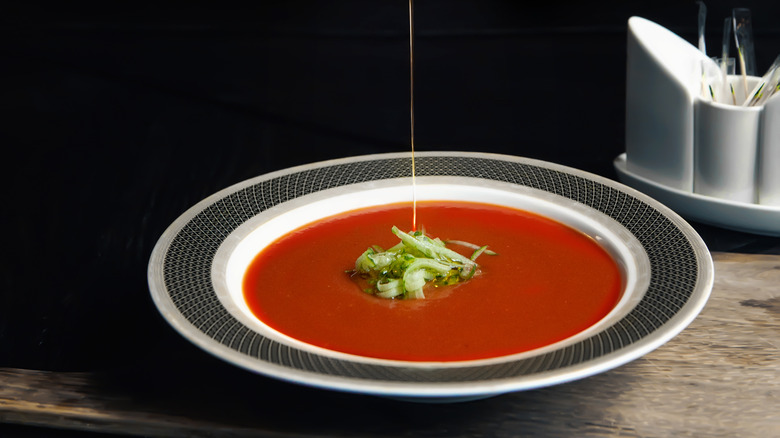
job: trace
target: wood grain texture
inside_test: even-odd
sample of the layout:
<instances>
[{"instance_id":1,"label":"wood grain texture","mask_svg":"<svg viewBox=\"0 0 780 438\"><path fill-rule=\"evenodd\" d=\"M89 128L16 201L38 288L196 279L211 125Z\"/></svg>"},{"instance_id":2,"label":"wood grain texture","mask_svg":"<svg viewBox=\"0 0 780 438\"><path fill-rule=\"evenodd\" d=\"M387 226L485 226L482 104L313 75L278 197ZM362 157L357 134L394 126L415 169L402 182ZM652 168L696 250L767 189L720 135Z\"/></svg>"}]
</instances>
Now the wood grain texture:
<instances>
[{"instance_id":1,"label":"wood grain texture","mask_svg":"<svg viewBox=\"0 0 780 438\"><path fill-rule=\"evenodd\" d=\"M278 382L208 361L191 365L200 373L211 374L197 387L169 376L154 378L153 373L130 380L104 373L63 373L0 368L0 422L149 436L444 436L512 436L767 437L780 435L780 256L715 253L715 283L711 299L698 318L677 337L644 357L608 372L568 384L453 405L420 404L319 390ZM220 379L217 375L232 373L232 377Z\"/></svg>"}]
</instances>

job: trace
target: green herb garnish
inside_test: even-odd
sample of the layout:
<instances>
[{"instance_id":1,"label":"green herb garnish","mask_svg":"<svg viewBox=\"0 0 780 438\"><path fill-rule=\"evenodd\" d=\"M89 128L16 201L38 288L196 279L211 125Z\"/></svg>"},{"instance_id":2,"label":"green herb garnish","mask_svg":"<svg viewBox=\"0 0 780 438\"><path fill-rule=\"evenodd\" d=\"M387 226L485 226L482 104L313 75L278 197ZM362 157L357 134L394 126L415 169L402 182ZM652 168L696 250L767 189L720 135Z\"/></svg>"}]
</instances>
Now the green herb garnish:
<instances>
[{"instance_id":1,"label":"green herb garnish","mask_svg":"<svg viewBox=\"0 0 780 438\"><path fill-rule=\"evenodd\" d=\"M406 233L393 226L391 231L402 241L386 250L378 246L372 246L357 258L353 273L361 276L370 286L365 292L387 299L424 298L423 287L430 282L435 286L453 285L471 279L477 272L479 267L475 260L482 254L497 255L494 251L487 250L487 246L479 246L460 241L451 241L447 243L465 246L475 250L470 257L466 257L457 252L446 247L446 243L437 238L430 238L421 231Z\"/></svg>"}]
</instances>

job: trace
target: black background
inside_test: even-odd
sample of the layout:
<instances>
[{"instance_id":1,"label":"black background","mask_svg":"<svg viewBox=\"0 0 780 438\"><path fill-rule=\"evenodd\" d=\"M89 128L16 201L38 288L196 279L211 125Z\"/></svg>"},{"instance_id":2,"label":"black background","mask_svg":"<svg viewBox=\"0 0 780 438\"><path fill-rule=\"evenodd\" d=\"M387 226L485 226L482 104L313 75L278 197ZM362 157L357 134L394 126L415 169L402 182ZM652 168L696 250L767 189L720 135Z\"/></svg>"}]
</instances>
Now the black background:
<instances>
[{"instance_id":1,"label":"black background","mask_svg":"<svg viewBox=\"0 0 780 438\"><path fill-rule=\"evenodd\" d=\"M353 1L228 3L110 2L87 6L72 2L3 4L0 16L0 142L3 146L2 287L0 294L0 366L53 370L91 370L141 367L202 357L164 323L149 298L145 272L151 250L163 230L191 205L226 186L270 171L330 158L409 150L409 107L408 18L406 1ZM415 100L417 149L483 151L525 156L559 163L613 178L612 160L624 150L625 60L626 21L632 14L650 19L695 42L697 6L693 1L538 2L418 0L415 5ZM762 74L780 52L780 4L768 1L709 2L708 42L711 53L720 45L722 19L737 5L753 9L758 69ZM695 224L712 250L776 252L777 240Z\"/></svg>"}]
</instances>

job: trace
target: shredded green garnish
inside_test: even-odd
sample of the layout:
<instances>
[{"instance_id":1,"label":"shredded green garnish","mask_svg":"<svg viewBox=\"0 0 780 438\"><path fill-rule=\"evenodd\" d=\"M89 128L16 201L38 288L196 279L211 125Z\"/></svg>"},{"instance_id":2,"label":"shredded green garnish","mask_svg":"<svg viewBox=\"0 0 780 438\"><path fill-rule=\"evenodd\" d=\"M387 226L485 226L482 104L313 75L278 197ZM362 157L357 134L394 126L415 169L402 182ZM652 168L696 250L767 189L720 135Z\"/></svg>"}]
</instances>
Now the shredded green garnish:
<instances>
[{"instance_id":1,"label":"shredded green garnish","mask_svg":"<svg viewBox=\"0 0 780 438\"><path fill-rule=\"evenodd\" d=\"M460 241L447 242L467 247L473 250L471 257L466 257L446 247L445 242L437 238L433 239L418 231L405 233L393 225L392 232L402 241L387 250L375 245L369 248L356 259L354 273L365 279L370 287L366 292L386 299L424 299L423 287L430 283L436 286L452 285L468 280L475 275L479 267L475 260L482 254L497 255L486 247Z\"/></svg>"}]
</instances>

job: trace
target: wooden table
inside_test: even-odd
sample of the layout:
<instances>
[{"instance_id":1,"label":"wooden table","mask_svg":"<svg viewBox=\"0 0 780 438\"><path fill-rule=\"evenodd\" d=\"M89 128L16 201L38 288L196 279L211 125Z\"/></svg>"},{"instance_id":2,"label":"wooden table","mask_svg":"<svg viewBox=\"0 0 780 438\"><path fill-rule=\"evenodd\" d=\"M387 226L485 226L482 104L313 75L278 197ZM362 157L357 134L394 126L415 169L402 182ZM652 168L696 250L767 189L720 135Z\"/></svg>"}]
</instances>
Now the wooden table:
<instances>
[{"instance_id":1,"label":"wooden table","mask_svg":"<svg viewBox=\"0 0 780 438\"><path fill-rule=\"evenodd\" d=\"M313 389L271 380L239 370L198 351L173 366L66 373L0 368L0 421L4 423L151 436L241 437L246 436L505 436L535 435L554 436L690 436L763 437L780 436L780 256L715 253L715 284L711 298L699 317L677 337L646 356L608 372L568 384L465 403L447 404L421 404Z\"/></svg>"}]
</instances>

